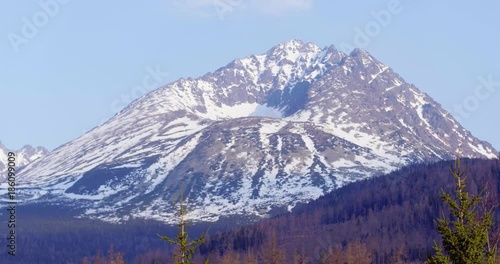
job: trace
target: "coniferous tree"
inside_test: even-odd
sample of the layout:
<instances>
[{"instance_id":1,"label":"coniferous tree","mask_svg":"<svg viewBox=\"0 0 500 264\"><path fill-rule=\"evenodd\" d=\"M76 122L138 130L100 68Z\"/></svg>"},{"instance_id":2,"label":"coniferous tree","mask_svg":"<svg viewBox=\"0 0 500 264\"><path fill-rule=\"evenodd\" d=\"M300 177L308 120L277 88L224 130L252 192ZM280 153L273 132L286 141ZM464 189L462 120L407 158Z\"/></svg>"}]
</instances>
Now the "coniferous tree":
<instances>
[{"instance_id":1,"label":"coniferous tree","mask_svg":"<svg viewBox=\"0 0 500 264\"><path fill-rule=\"evenodd\" d=\"M102 254L100 250L98 250L97 254L94 259L95 262L93 263L98 264L106 264L106 259Z\"/></svg>"},{"instance_id":2,"label":"coniferous tree","mask_svg":"<svg viewBox=\"0 0 500 264\"><path fill-rule=\"evenodd\" d=\"M293 257L293 264L306 264L306 258L304 254L303 253L299 253L298 250L295 250Z\"/></svg>"},{"instance_id":3,"label":"coniferous tree","mask_svg":"<svg viewBox=\"0 0 500 264\"><path fill-rule=\"evenodd\" d=\"M455 198L450 194L443 191L441 196L443 203L450 209L450 219L445 218L443 213L443 217L436 221L437 229L443 240L443 247L439 247L436 242L434 247L435 255L428 258L428 264L446 264L450 263L459 264L488 264L499 263L496 259L496 245L490 247L488 233L493 223L492 218L492 210L487 210L481 215L478 211L478 206L482 198L477 195L470 196L466 189L466 171L462 167L459 155L454 166L450 170L455 180Z\"/></svg>"},{"instance_id":4,"label":"coniferous tree","mask_svg":"<svg viewBox=\"0 0 500 264\"><path fill-rule=\"evenodd\" d=\"M180 190L179 212L180 218L178 226L178 232L176 238L170 238L166 236L157 235L162 239L178 247L179 253L173 256L177 264L194 264L192 260L193 256L195 252L198 247L206 242L206 236L208 232L193 240L190 240L186 228L187 221L186 221L185 217L187 213L187 210L184 205L183 200L182 187L182 183ZM207 264L209 263L208 259L203 263Z\"/></svg>"},{"instance_id":5,"label":"coniferous tree","mask_svg":"<svg viewBox=\"0 0 500 264\"><path fill-rule=\"evenodd\" d=\"M106 263L107 264L124 264L123 254L119 252L115 252L114 247L114 246L112 243L108 252L108 259Z\"/></svg>"},{"instance_id":6,"label":"coniferous tree","mask_svg":"<svg viewBox=\"0 0 500 264\"><path fill-rule=\"evenodd\" d=\"M247 251L247 252L244 257L243 259L243 263L246 264L258 264L258 261L256 257L251 251Z\"/></svg>"},{"instance_id":7,"label":"coniferous tree","mask_svg":"<svg viewBox=\"0 0 500 264\"><path fill-rule=\"evenodd\" d=\"M369 264L372 262L370 253L368 250L366 245L361 243L359 239L358 239L353 242L349 244L348 244L346 252L345 261L346 259L347 264Z\"/></svg>"},{"instance_id":8,"label":"coniferous tree","mask_svg":"<svg viewBox=\"0 0 500 264\"><path fill-rule=\"evenodd\" d=\"M240 257L238 253L232 250L229 250L225 252L222 259L221 264L236 264L240 263Z\"/></svg>"},{"instance_id":9,"label":"coniferous tree","mask_svg":"<svg viewBox=\"0 0 500 264\"><path fill-rule=\"evenodd\" d=\"M404 257L404 253L402 248L400 247L396 248L398 249L393 250L393 251L390 257L390 263L393 264L402 264L404 263L403 259Z\"/></svg>"},{"instance_id":10,"label":"coniferous tree","mask_svg":"<svg viewBox=\"0 0 500 264\"><path fill-rule=\"evenodd\" d=\"M344 264L344 253L341 246L335 246L331 248L330 248L328 253L328 257L329 263L327 264Z\"/></svg>"},{"instance_id":11,"label":"coniferous tree","mask_svg":"<svg viewBox=\"0 0 500 264\"><path fill-rule=\"evenodd\" d=\"M285 252L281 249L278 247L276 239L276 234L274 230L272 230L270 236L268 239L266 244L264 245L262 254L264 263L269 264L281 264L285 262Z\"/></svg>"}]
</instances>

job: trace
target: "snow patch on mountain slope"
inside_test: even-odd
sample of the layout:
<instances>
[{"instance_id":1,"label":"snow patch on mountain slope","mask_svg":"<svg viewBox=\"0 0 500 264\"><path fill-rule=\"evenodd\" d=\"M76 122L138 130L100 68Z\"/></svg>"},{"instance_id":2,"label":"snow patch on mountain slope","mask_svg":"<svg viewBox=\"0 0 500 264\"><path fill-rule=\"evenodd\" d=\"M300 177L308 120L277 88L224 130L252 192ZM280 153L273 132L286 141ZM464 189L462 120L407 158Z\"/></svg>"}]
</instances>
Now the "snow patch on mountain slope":
<instances>
[{"instance_id":1,"label":"snow patch on mountain slope","mask_svg":"<svg viewBox=\"0 0 500 264\"><path fill-rule=\"evenodd\" d=\"M265 122L261 122L261 126L259 130L261 142L264 149L269 149L269 147L271 143L269 137L271 135L275 134L280 131L283 127L287 125L288 123L284 121L279 121L281 122L271 122L273 123Z\"/></svg>"},{"instance_id":2,"label":"snow patch on mountain slope","mask_svg":"<svg viewBox=\"0 0 500 264\"><path fill-rule=\"evenodd\" d=\"M483 146L429 98L365 52L359 51L347 55L335 50L332 46L322 49L314 45L293 41L278 46L261 55L253 55L233 61L225 67L196 79L182 79L161 88L134 102L112 119L84 136L61 147L26 170L26 185L36 186L66 199L88 200L87 216L112 221L131 217L152 218L169 222L175 212L173 201L165 201L164 195L177 196L173 191L183 179L193 179L198 187L187 196L193 212L188 217L198 220L216 220L221 215L239 214L265 216L271 208L280 207L290 209L298 202L307 201L348 183L387 172L414 161L430 161L440 157L452 157L458 139L471 155L493 154L487 143ZM97 167L127 171L117 179L123 185L108 181L92 190L90 195L63 194L81 178L84 173ZM443 116L439 130L430 127L429 113ZM40 192L33 191L33 197L40 197Z\"/></svg>"},{"instance_id":3,"label":"snow patch on mountain slope","mask_svg":"<svg viewBox=\"0 0 500 264\"><path fill-rule=\"evenodd\" d=\"M199 142L202 133L198 133L186 143L182 145L166 155L165 157L161 158L154 164L150 166L147 170L147 177L146 181L151 183L145 193L147 194L154 190L180 162L185 159L188 154L192 152Z\"/></svg>"}]
</instances>

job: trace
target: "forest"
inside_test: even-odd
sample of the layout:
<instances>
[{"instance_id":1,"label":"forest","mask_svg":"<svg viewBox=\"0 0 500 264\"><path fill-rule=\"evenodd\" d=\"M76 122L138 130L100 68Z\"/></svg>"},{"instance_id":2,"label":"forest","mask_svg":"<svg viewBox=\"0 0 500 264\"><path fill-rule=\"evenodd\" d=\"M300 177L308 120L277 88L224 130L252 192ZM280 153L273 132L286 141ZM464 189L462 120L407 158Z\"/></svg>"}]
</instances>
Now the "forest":
<instances>
[{"instance_id":1,"label":"forest","mask_svg":"<svg viewBox=\"0 0 500 264\"><path fill-rule=\"evenodd\" d=\"M437 163L411 165L389 174L350 184L325 195L309 203L298 206L292 212L283 214L248 225L236 227L228 221L213 223L192 223L187 226L190 238L197 238L210 227L205 243L200 246L194 257L194 263L203 263L208 259L213 263L273 263L321 264L340 263L422 263L432 254L435 241L440 244L441 240L435 224L436 219L449 212L444 206L441 197L442 190L452 193L455 186L450 171L454 161L442 161ZM51 213L55 208L45 207L26 208L20 217L24 222L19 229L20 237L18 244L21 254L15 258L20 263L96 263L100 264L115 263L174 263L171 256L177 252L175 248L159 238L158 234L176 237L176 227L166 226L160 223L147 221L136 221L118 225L85 219L75 219L68 216L55 219ZM485 197L481 203L481 208L494 208L494 225L491 231L493 240L498 234L499 211L496 206L500 187L500 162L496 160L463 159L463 166L467 168L467 191ZM0 263L7 263L5 259L0 259Z\"/></svg>"},{"instance_id":2,"label":"forest","mask_svg":"<svg viewBox=\"0 0 500 264\"><path fill-rule=\"evenodd\" d=\"M230 255L245 255L249 252L255 252L264 263L423 263L433 252L434 241L441 242L434 220L440 217L443 211L447 214L440 197L442 190L452 193L455 187L450 171L454 161L443 161L432 164L424 164L412 165L387 175L366 180L348 185L307 204L294 209L291 213L264 220L252 225L236 228L229 231L212 235L208 243L201 248L201 254ZM494 208L494 224L492 238L498 237L498 224L500 220L500 213L497 206L500 188L500 164L498 160L463 159L463 165L467 170L468 191L472 194L480 194L485 197L481 204L485 208ZM266 260L266 255L269 251L281 256L277 262Z\"/></svg>"}]
</instances>

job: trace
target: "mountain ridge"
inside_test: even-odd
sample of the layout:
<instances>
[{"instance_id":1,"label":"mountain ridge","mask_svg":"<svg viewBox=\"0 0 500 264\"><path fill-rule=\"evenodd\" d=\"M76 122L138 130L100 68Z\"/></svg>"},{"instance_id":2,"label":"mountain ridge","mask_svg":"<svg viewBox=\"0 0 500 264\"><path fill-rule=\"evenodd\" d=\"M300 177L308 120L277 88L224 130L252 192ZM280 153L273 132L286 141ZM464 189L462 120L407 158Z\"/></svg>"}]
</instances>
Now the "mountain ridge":
<instances>
[{"instance_id":1,"label":"mountain ridge","mask_svg":"<svg viewBox=\"0 0 500 264\"><path fill-rule=\"evenodd\" d=\"M347 183L386 173L410 163L452 159L459 146L465 157L496 158L496 150L489 144L474 137L434 100L363 50L356 49L348 55L336 50L334 46L321 48L313 44L294 40L275 46L265 53L234 60L223 67L197 78L180 79L160 88L133 102L112 118L79 138L56 149L42 159L27 166L19 179L27 186L25 198L30 202L70 200L85 210L82 215L112 221L125 220L129 217L150 218L168 222L172 220L180 182L186 182L188 199L193 209L188 216L193 219L215 221L222 214L252 215L263 218L275 210L289 210L299 203L308 201Z\"/></svg>"},{"instance_id":2,"label":"mountain ridge","mask_svg":"<svg viewBox=\"0 0 500 264\"><path fill-rule=\"evenodd\" d=\"M15 164L16 169L23 167L49 153L47 149L43 147L34 147L30 145L25 145L18 150L12 150L8 148L0 141L0 182L7 180L8 158L8 153L12 152L16 154L16 160Z\"/></svg>"}]
</instances>

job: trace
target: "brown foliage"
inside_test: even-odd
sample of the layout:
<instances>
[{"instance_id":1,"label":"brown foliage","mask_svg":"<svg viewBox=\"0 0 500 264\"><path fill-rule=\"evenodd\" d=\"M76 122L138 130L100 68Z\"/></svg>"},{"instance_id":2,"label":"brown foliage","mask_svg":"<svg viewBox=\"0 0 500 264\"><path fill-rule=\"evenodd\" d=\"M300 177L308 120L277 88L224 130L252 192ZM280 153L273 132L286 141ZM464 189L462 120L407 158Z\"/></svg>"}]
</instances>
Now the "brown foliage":
<instances>
[{"instance_id":1,"label":"brown foliage","mask_svg":"<svg viewBox=\"0 0 500 264\"><path fill-rule=\"evenodd\" d=\"M292 213L229 231L213 237L210 243L211 247L223 250L225 245L239 251L251 249L260 251L263 258L272 262L277 247L288 257L284 261L291 263L299 261L294 255L297 249L304 249L304 254L310 262L318 261L321 256L320 252L326 252L321 260L327 263L420 263L425 260L432 249L433 241L437 236L433 220L438 217L443 207L439 196L442 189L446 191L452 190L454 186L449 176L449 168L454 164L450 161L444 161L433 164L412 165L390 174L347 185L308 204L295 208ZM490 208L498 204L500 189L500 162L493 160L464 159L471 174L470 193L479 193L484 191L484 186L488 186L485 194L492 199L485 199L485 207ZM493 232L490 238L492 246L497 245L500 234ZM500 213L497 207L495 222L500 222ZM276 237L279 242L275 244Z\"/></svg>"}]
</instances>

